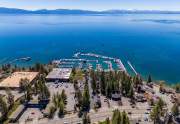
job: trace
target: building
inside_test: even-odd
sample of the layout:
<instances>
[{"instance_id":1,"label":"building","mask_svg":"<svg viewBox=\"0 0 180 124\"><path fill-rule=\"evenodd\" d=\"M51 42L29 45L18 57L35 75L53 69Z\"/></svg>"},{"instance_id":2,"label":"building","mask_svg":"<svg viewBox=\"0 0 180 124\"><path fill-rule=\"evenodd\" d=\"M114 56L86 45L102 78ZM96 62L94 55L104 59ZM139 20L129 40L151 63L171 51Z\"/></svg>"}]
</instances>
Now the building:
<instances>
[{"instance_id":1,"label":"building","mask_svg":"<svg viewBox=\"0 0 180 124\"><path fill-rule=\"evenodd\" d=\"M30 84L31 83L32 83L35 78L37 77L38 73L39 72L15 72L9 76L1 82L0 83L0 88L2 89L6 88L15 89L19 89L20 85L21 78L22 79L28 79Z\"/></svg>"},{"instance_id":2,"label":"building","mask_svg":"<svg viewBox=\"0 0 180 124\"><path fill-rule=\"evenodd\" d=\"M72 71L72 68L55 68L47 75L46 80L49 82L57 82L55 81L64 82L68 82Z\"/></svg>"}]
</instances>

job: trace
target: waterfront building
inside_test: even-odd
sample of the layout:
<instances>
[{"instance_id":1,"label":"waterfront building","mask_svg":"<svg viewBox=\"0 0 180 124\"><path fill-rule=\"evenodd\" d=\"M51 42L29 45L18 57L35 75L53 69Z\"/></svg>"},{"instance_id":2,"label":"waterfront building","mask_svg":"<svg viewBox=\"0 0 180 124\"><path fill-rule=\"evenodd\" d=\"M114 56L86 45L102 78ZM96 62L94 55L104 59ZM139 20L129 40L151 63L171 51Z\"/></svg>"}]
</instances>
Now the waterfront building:
<instances>
[{"instance_id":1,"label":"waterfront building","mask_svg":"<svg viewBox=\"0 0 180 124\"><path fill-rule=\"evenodd\" d=\"M55 68L47 75L46 80L49 82L57 82L55 81L62 82L68 82L72 71L72 68Z\"/></svg>"}]
</instances>

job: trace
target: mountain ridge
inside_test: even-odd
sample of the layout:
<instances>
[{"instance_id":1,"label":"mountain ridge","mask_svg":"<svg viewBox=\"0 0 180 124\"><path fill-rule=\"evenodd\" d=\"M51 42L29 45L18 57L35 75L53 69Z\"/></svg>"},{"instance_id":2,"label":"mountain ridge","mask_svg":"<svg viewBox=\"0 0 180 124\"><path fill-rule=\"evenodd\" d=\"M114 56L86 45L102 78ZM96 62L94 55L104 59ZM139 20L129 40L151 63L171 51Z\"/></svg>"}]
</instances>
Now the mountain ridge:
<instances>
[{"instance_id":1,"label":"mountain ridge","mask_svg":"<svg viewBox=\"0 0 180 124\"><path fill-rule=\"evenodd\" d=\"M0 14L180 14L180 11L170 11L166 10L168 11L160 10L113 10L97 11L88 10L72 9L57 9L51 10L45 9L33 10L29 10L13 8L0 7Z\"/></svg>"}]
</instances>

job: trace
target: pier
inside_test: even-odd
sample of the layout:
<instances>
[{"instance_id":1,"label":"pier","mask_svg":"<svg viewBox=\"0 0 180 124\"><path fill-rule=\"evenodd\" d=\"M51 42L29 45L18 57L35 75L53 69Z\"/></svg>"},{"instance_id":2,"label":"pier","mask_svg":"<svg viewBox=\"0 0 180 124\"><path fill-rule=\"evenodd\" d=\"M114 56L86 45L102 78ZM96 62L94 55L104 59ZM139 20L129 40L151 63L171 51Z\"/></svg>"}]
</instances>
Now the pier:
<instances>
[{"instance_id":1,"label":"pier","mask_svg":"<svg viewBox=\"0 0 180 124\"><path fill-rule=\"evenodd\" d=\"M138 74L135 69L130 62L131 61L127 61L128 64L133 71L136 75Z\"/></svg>"}]
</instances>

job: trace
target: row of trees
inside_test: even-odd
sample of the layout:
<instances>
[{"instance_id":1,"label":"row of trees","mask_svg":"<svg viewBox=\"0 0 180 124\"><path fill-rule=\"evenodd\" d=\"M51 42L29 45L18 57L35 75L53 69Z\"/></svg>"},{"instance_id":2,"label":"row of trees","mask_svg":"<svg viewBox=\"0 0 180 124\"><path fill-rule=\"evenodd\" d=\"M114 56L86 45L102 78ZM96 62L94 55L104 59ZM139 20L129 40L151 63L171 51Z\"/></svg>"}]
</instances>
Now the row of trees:
<instances>
[{"instance_id":1,"label":"row of trees","mask_svg":"<svg viewBox=\"0 0 180 124\"><path fill-rule=\"evenodd\" d=\"M104 121L103 122L99 122L99 124L130 124L130 121L128 116L126 112L125 111L121 112L117 109L113 111L112 119L111 120L108 118ZM89 115L86 113L85 112L82 118L83 124L90 124L91 122Z\"/></svg>"},{"instance_id":2,"label":"row of trees","mask_svg":"<svg viewBox=\"0 0 180 124\"><path fill-rule=\"evenodd\" d=\"M74 82L75 93L75 97L77 101L75 108L78 107L78 108L81 114L81 112L87 112L89 110L90 106L90 97L88 84L88 80L86 79L84 86L83 92L79 89L78 82Z\"/></svg>"},{"instance_id":3,"label":"row of trees","mask_svg":"<svg viewBox=\"0 0 180 124\"><path fill-rule=\"evenodd\" d=\"M13 110L14 105L17 104L17 103L14 98L14 96L9 88L6 88L5 91L7 95L6 96L6 97L1 96L0 99L0 110L1 114L0 123L7 119L7 114L8 116L9 110L10 112L12 108Z\"/></svg>"},{"instance_id":4,"label":"row of trees","mask_svg":"<svg viewBox=\"0 0 180 124\"><path fill-rule=\"evenodd\" d=\"M58 93L54 94L52 100L53 104L54 105L50 107L49 112L49 118L53 118L54 115L57 109L58 109L58 113L59 117L62 117L65 113L65 107L67 103L67 96L64 89L63 89L61 93L62 94Z\"/></svg>"},{"instance_id":5,"label":"row of trees","mask_svg":"<svg viewBox=\"0 0 180 124\"><path fill-rule=\"evenodd\" d=\"M0 114L1 112L0 123L1 123L5 120L7 119L8 110L8 106L4 98L2 97L0 97Z\"/></svg>"},{"instance_id":6,"label":"row of trees","mask_svg":"<svg viewBox=\"0 0 180 124\"><path fill-rule=\"evenodd\" d=\"M165 102L160 98L156 103L152 110L150 114L151 119L154 121L154 124L159 124L161 122L160 118L165 116L166 112L167 111L163 109L165 105ZM180 114L179 105L176 103L174 103L173 107L171 109L172 115L176 117L177 116Z\"/></svg>"},{"instance_id":7,"label":"row of trees","mask_svg":"<svg viewBox=\"0 0 180 124\"><path fill-rule=\"evenodd\" d=\"M142 84L142 80L140 76L138 75L137 75L134 77L129 76L128 74L124 72L117 71L103 72L105 71L100 72L96 72L92 70L91 69L90 76L91 74L92 84L92 88L94 93L99 93L99 92L104 95L110 98L111 98L111 96L114 92L118 92L127 97L133 98L134 96L134 88L138 90L139 90L139 88Z\"/></svg>"},{"instance_id":8,"label":"row of trees","mask_svg":"<svg viewBox=\"0 0 180 124\"><path fill-rule=\"evenodd\" d=\"M164 101L160 98L156 103L152 110L150 114L151 119L154 121L154 124L159 124L160 122L160 117L163 117L165 113L165 111L163 109L165 105Z\"/></svg>"},{"instance_id":9,"label":"row of trees","mask_svg":"<svg viewBox=\"0 0 180 124\"><path fill-rule=\"evenodd\" d=\"M126 112L125 111L121 112L117 109L115 110L114 110L112 118L112 119L111 121L108 117L104 122L99 122L99 124L130 124L130 121L128 116Z\"/></svg>"},{"instance_id":10,"label":"row of trees","mask_svg":"<svg viewBox=\"0 0 180 124\"><path fill-rule=\"evenodd\" d=\"M37 71L41 73L46 73L47 74L50 70L49 71L50 68L45 67L48 65L37 63L32 66L27 67L23 67L15 65L7 64L1 65L0 70L0 72L4 72L9 73L17 71Z\"/></svg>"},{"instance_id":11,"label":"row of trees","mask_svg":"<svg viewBox=\"0 0 180 124\"><path fill-rule=\"evenodd\" d=\"M49 99L50 95L49 89L48 88L45 83L46 83L45 76L43 75L39 75L33 86L32 84L31 84L27 78L23 79L20 80L20 92L23 92L25 96L25 100L27 101L31 100L33 94L38 95L39 100L45 100Z\"/></svg>"},{"instance_id":12,"label":"row of trees","mask_svg":"<svg viewBox=\"0 0 180 124\"><path fill-rule=\"evenodd\" d=\"M50 95L50 92L47 86L46 87L46 82L45 75L40 75L36 81L34 85L33 91L35 95L36 94L37 94L40 101L41 100L45 100L49 99Z\"/></svg>"},{"instance_id":13,"label":"row of trees","mask_svg":"<svg viewBox=\"0 0 180 124\"><path fill-rule=\"evenodd\" d=\"M113 124L130 124L129 118L126 112L125 111L121 112L117 109L113 112L112 123Z\"/></svg>"}]
</instances>

